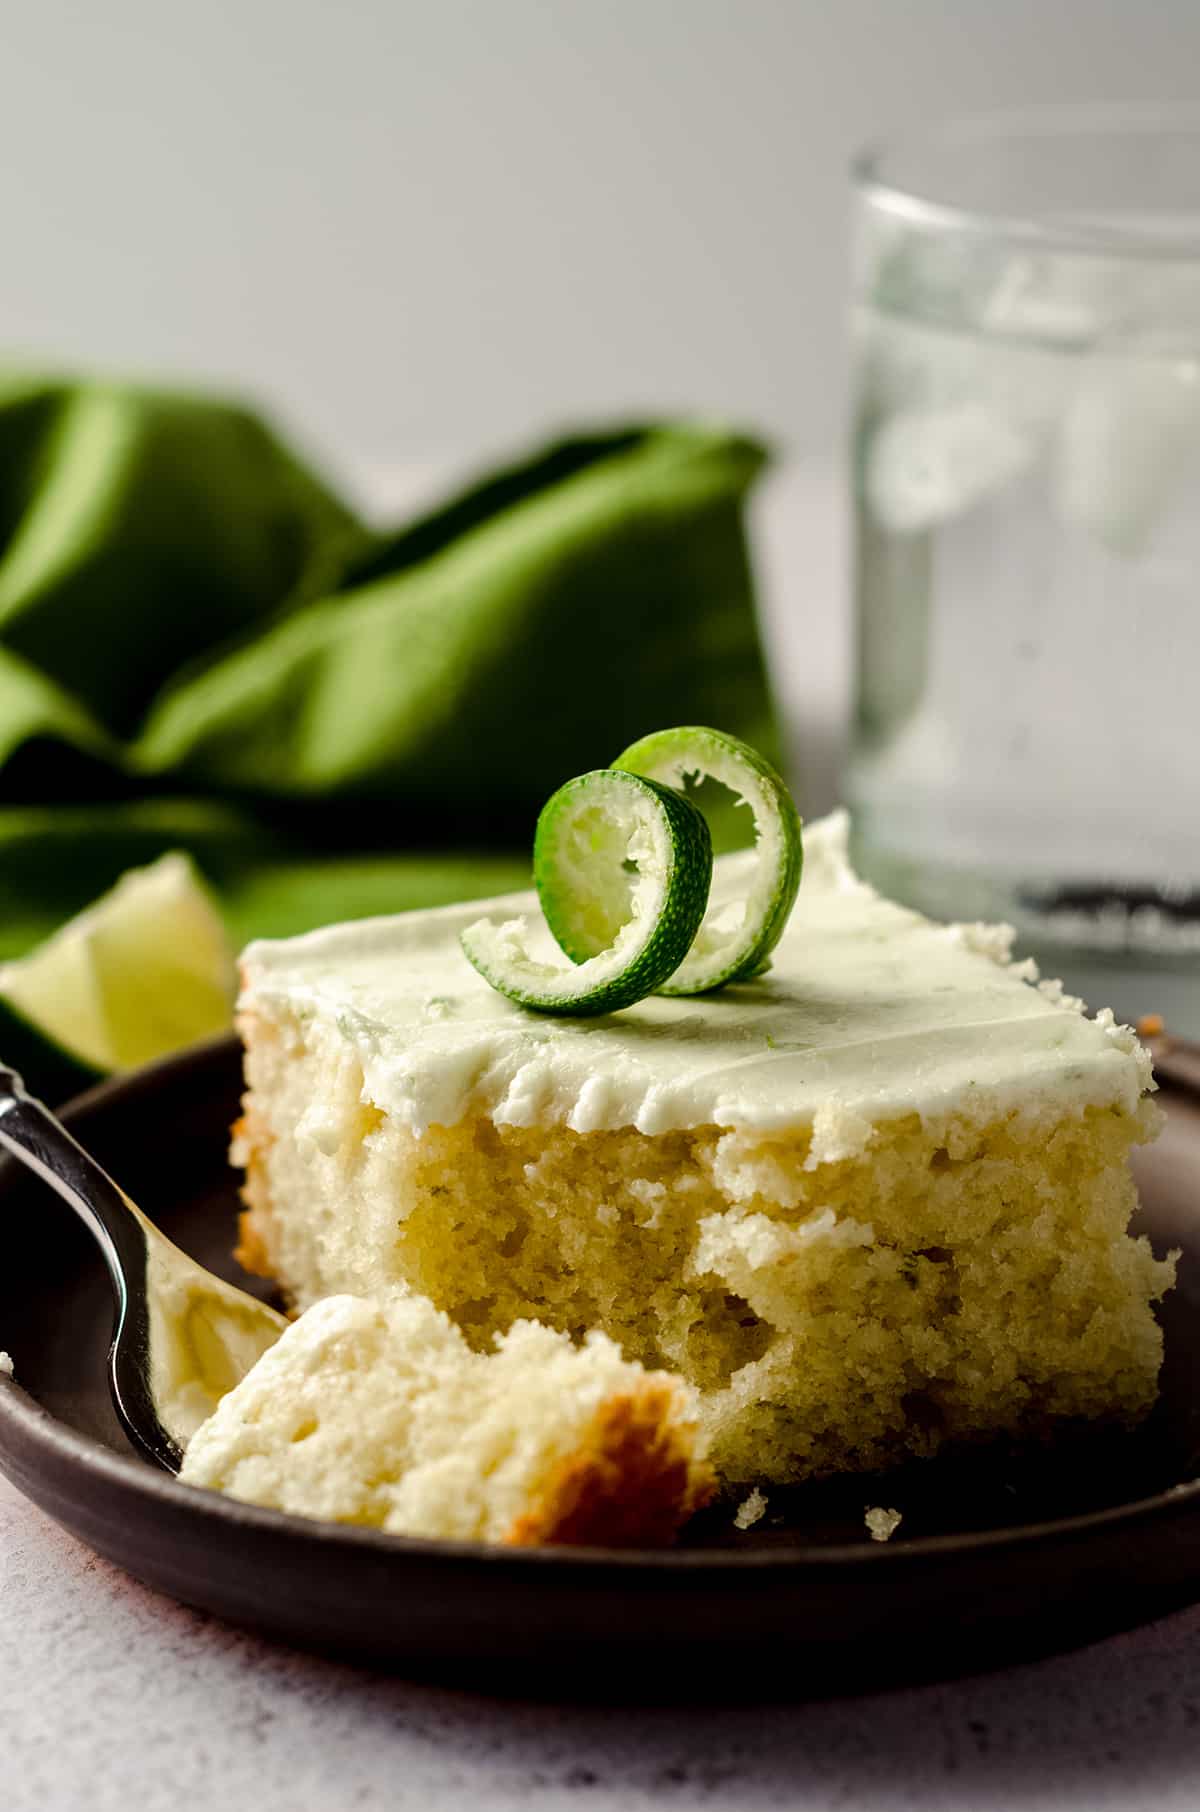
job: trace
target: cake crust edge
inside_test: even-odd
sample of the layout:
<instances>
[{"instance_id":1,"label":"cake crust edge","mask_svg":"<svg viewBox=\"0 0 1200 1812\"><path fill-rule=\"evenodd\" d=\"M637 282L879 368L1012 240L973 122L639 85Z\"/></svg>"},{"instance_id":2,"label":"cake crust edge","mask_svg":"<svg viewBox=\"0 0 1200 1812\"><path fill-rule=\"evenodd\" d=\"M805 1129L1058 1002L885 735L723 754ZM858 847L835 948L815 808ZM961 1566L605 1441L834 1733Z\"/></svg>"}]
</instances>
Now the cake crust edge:
<instances>
[{"instance_id":1,"label":"cake crust edge","mask_svg":"<svg viewBox=\"0 0 1200 1812\"><path fill-rule=\"evenodd\" d=\"M649 1378L635 1390L611 1395L599 1405L578 1449L558 1462L548 1480L502 1538L507 1546L554 1545L628 1547L669 1545L685 1522L712 1498L717 1484L708 1463L693 1456L692 1428L678 1420L679 1390L672 1380Z\"/></svg>"}]
</instances>

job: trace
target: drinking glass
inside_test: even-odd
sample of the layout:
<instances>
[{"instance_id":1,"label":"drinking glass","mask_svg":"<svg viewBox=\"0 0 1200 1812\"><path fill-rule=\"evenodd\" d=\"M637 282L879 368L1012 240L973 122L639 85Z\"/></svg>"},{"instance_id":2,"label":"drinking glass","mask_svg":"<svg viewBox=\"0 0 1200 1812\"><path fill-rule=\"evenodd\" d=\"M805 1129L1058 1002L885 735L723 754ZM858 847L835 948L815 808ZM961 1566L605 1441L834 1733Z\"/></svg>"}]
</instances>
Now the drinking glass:
<instances>
[{"instance_id":1,"label":"drinking glass","mask_svg":"<svg viewBox=\"0 0 1200 1812\"><path fill-rule=\"evenodd\" d=\"M1024 114L948 124L862 157L856 166L853 471L856 527L857 689L848 782L861 868L890 892L939 917L1010 920L1025 950L1132 1014L1157 1008L1200 1028L1200 114L1123 109Z\"/></svg>"}]
</instances>

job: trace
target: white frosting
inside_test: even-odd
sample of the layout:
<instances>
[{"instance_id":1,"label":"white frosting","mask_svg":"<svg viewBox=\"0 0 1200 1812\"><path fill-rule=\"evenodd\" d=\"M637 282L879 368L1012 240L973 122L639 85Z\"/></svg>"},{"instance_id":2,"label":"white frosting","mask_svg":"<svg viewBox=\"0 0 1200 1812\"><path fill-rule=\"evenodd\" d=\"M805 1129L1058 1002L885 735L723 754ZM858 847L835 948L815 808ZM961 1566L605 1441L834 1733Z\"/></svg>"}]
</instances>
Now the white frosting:
<instances>
[{"instance_id":1,"label":"white frosting","mask_svg":"<svg viewBox=\"0 0 1200 1812\"><path fill-rule=\"evenodd\" d=\"M863 1150L876 1123L913 1111L925 1117L964 1111L972 1118L1115 1105L1131 1111L1150 1080L1150 1060L1131 1032L1038 981L1032 964L1009 965L1006 928L939 926L880 897L848 868L844 813L806 830L804 878L796 908L767 975L696 999L650 998L614 1016L593 1020L541 1017L509 1003L474 971L459 947L459 931L480 918L538 912L531 894L338 925L287 941L254 943L245 954L242 1009L299 1016L310 1035L349 1042L363 1065L364 1097L417 1132L477 1113L516 1126L564 1124L580 1132L631 1126L651 1135L712 1123L764 1132L813 1127L813 1163ZM720 861L715 888L736 898L752 855Z\"/></svg>"}]
</instances>

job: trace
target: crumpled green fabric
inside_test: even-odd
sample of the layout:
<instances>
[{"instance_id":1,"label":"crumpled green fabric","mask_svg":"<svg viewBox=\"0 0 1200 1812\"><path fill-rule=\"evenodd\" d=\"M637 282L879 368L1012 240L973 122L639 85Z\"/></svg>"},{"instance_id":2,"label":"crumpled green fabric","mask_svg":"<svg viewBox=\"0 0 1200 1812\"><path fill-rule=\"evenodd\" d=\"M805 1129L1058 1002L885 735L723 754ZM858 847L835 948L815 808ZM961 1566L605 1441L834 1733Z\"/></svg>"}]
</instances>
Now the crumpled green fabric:
<instances>
[{"instance_id":1,"label":"crumpled green fabric","mask_svg":"<svg viewBox=\"0 0 1200 1812\"><path fill-rule=\"evenodd\" d=\"M742 502L765 456L754 442L704 422L642 425L558 441L389 534L368 526L251 411L234 403L109 383L11 377L0 383L0 957L18 953L111 884L125 867L187 848L217 888L237 936L288 934L334 918L401 909L523 884L536 811L562 779L609 761L633 738L667 723L712 722L769 749L776 746L742 528Z\"/></svg>"}]
</instances>

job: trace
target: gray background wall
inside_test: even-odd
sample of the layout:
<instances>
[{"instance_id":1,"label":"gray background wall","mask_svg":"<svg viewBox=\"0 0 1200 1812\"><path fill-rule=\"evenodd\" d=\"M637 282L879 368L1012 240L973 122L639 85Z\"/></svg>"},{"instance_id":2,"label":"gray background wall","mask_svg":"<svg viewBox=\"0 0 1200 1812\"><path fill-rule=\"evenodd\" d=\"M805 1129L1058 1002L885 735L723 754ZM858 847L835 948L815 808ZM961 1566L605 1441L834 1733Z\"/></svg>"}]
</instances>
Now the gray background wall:
<instances>
[{"instance_id":1,"label":"gray background wall","mask_svg":"<svg viewBox=\"0 0 1200 1812\"><path fill-rule=\"evenodd\" d=\"M1200 5L1194 0L456 0L215 0L204 6L170 0L6 0L0 61L0 345L21 354L249 384L278 404L309 439L354 462L483 452L572 417L646 407L718 410L762 426L802 453L831 449L839 431L846 159L858 140L931 114L1042 99L1185 97L1200 90Z\"/></svg>"}]
</instances>

